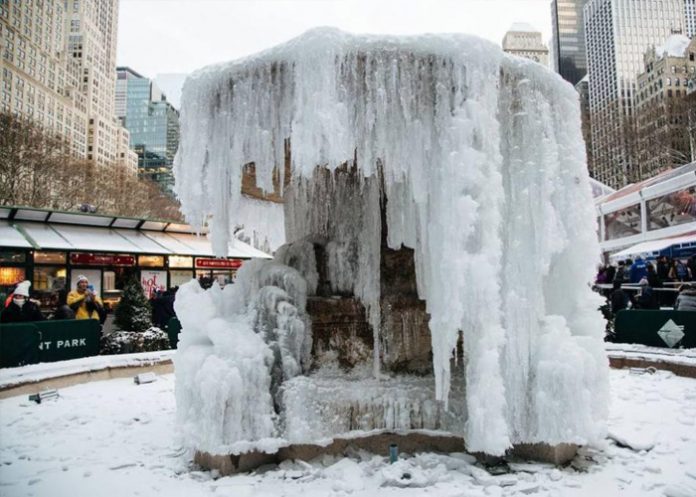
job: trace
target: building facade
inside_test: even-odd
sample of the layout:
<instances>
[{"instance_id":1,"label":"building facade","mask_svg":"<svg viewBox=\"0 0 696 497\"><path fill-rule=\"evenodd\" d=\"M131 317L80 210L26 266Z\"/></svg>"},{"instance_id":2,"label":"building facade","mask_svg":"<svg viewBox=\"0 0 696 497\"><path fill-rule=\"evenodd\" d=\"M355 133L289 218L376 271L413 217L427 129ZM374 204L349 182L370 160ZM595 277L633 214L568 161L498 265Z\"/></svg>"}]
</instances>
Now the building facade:
<instances>
[{"instance_id":1,"label":"building facade","mask_svg":"<svg viewBox=\"0 0 696 497\"><path fill-rule=\"evenodd\" d=\"M116 85L116 112L123 125L127 128L130 134L130 147L137 153L139 174L158 182L165 191L171 192L173 185L172 164L179 144L179 112L167 101L165 96L153 81L144 77L128 67L118 67Z\"/></svg>"},{"instance_id":2,"label":"building facade","mask_svg":"<svg viewBox=\"0 0 696 497\"><path fill-rule=\"evenodd\" d=\"M579 96L581 115L582 134L585 142L585 146L587 159L587 165L590 176L594 177L594 162L592 154L592 145L591 126L589 102L589 77L586 75L574 86Z\"/></svg>"},{"instance_id":3,"label":"building facade","mask_svg":"<svg viewBox=\"0 0 696 497\"><path fill-rule=\"evenodd\" d=\"M3 90L1 110L40 123L47 130L58 133L69 142L74 155L102 166L121 163L135 171L136 156L120 148L122 131L113 111L118 0L46 0L42 2L0 2L0 70L2 74Z\"/></svg>"},{"instance_id":4,"label":"building facade","mask_svg":"<svg viewBox=\"0 0 696 497\"><path fill-rule=\"evenodd\" d=\"M636 113L638 166L641 178L651 177L661 171L685 164L691 161L692 153L689 132L689 107L693 105L693 100L687 100L688 89L696 76L696 39L692 40L683 35L672 35L662 46L649 48L644 55L644 71L637 76Z\"/></svg>"},{"instance_id":5,"label":"building facade","mask_svg":"<svg viewBox=\"0 0 696 497\"><path fill-rule=\"evenodd\" d=\"M547 66L549 62L549 49L543 44L541 33L528 24L522 23L515 23L505 35L502 44L503 50L508 53L535 61Z\"/></svg>"},{"instance_id":6,"label":"building facade","mask_svg":"<svg viewBox=\"0 0 696 497\"><path fill-rule=\"evenodd\" d=\"M618 188L641 179L640 170L635 152L635 96L637 89L637 75L643 71L643 54L648 47L661 44L670 34L683 32L685 21L684 0L634 0L627 2L620 0L590 0L585 7L584 14L589 82L591 133L595 178L611 187Z\"/></svg>"},{"instance_id":7,"label":"building facade","mask_svg":"<svg viewBox=\"0 0 696 497\"><path fill-rule=\"evenodd\" d=\"M558 73L567 81L576 86L587 73L583 9L588 0L552 0L551 4L552 20L552 57L551 64L554 71Z\"/></svg>"},{"instance_id":8,"label":"building facade","mask_svg":"<svg viewBox=\"0 0 696 497\"><path fill-rule=\"evenodd\" d=\"M696 36L696 0L684 0L685 24L684 30L685 29L684 33L687 37L692 38Z\"/></svg>"}]
</instances>

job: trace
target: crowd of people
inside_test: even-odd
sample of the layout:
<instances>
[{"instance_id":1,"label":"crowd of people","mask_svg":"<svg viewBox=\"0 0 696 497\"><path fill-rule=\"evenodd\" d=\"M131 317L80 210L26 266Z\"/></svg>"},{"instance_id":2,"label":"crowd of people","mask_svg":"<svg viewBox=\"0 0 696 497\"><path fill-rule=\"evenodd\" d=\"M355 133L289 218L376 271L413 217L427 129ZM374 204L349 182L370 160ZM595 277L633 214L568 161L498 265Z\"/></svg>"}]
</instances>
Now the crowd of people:
<instances>
[{"instance_id":1,"label":"crowd of people","mask_svg":"<svg viewBox=\"0 0 696 497\"><path fill-rule=\"evenodd\" d=\"M5 300L0 313L0 323L17 323L50 320L89 319L94 319L104 324L109 310L96 293L86 276L81 275L77 277L76 288L69 292L64 289L57 290L53 295L51 309L45 315L41 309L38 301L30 298L30 292L31 282L27 280L17 283L15 288ZM172 289L154 292L150 302L153 323L162 329L166 327L170 318L175 317L174 306L175 295L178 287Z\"/></svg>"},{"instance_id":2,"label":"crowd of people","mask_svg":"<svg viewBox=\"0 0 696 497\"><path fill-rule=\"evenodd\" d=\"M612 265L600 266L595 281L598 289L608 300L611 312L614 316L621 310L629 308L642 309L658 309L662 307L672 307L677 310L696 310L696 282L692 283L696 274L696 255L684 260L662 256L653 262L638 257L634 260L619 261L616 266ZM637 294L631 290L627 289L623 285L637 285ZM670 288L674 291L656 291L656 289ZM606 284L611 284L611 288L606 288Z\"/></svg>"},{"instance_id":3,"label":"crowd of people","mask_svg":"<svg viewBox=\"0 0 696 497\"><path fill-rule=\"evenodd\" d=\"M57 291L54 298L54 310L49 316L53 319L96 319L103 323L106 316L106 311L101 300L95 293L86 276L80 275L77 280L76 289L69 292L63 289ZM37 302L30 298L31 281L26 280L17 284L14 290L7 298L0 314L0 323L15 323L41 321L46 319Z\"/></svg>"}]
</instances>

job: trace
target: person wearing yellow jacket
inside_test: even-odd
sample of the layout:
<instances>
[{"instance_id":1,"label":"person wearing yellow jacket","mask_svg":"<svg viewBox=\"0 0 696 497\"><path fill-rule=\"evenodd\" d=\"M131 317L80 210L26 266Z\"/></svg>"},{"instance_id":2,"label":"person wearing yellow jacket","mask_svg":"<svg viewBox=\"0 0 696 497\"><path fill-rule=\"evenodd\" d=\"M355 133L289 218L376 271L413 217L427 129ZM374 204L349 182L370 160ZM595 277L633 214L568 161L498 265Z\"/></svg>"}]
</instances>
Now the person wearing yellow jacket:
<instances>
[{"instance_id":1,"label":"person wearing yellow jacket","mask_svg":"<svg viewBox=\"0 0 696 497\"><path fill-rule=\"evenodd\" d=\"M87 277L83 275L79 275L77 280L76 289L71 291L67 297L67 304L75 313L75 319L100 319L99 310L104 307L101 301L92 291L88 289L89 282Z\"/></svg>"}]
</instances>

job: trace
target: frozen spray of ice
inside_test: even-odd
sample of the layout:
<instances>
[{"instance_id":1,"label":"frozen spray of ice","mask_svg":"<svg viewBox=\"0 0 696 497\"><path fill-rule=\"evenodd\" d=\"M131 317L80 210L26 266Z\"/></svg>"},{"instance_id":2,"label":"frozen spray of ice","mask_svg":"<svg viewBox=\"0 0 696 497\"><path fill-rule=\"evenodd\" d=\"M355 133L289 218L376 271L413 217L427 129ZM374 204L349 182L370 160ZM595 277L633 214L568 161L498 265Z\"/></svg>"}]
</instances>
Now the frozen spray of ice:
<instances>
[{"instance_id":1,"label":"frozen spray of ice","mask_svg":"<svg viewBox=\"0 0 696 497\"><path fill-rule=\"evenodd\" d=\"M465 351L466 441L469 450L498 454L517 442L587 442L603 436L607 412L607 362L602 347L602 324L597 301L587 285L599 253L594 230L594 215L581 134L578 99L572 87L537 64L505 55L492 43L463 35L430 35L415 37L354 36L331 29L318 29L257 56L202 69L187 79L183 93L181 144L175 163L176 189L188 221L196 224L212 214L213 245L222 252L234 227L243 165L254 161L259 186L271 191L273 167L284 164L284 140L291 140L293 181L299 189L311 179L317 165L333 170L347 161L357 166L366 183L361 212L341 221L331 270L342 287L350 287L369 309L371 324L379 323L380 190L371 187L382 170L388 246L414 248L419 297L426 301L429 314L437 398L448 401L450 384L450 360L461 329ZM286 205L286 239L296 241L318 234L325 204L305 202L294 190ZM343 253L355 253L355 264L344 264Z\"/></svg>"}]
</instances>

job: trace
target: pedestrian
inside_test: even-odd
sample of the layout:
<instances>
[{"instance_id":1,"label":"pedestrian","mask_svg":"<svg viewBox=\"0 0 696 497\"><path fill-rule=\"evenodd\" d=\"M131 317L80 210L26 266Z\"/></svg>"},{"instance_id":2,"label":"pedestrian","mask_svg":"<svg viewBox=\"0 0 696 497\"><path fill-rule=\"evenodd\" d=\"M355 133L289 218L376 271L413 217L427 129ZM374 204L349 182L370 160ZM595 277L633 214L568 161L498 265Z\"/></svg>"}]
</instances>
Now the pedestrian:
<instances>
[{"instance_id":1,"label":"pedestrian","mask_svg":"<svg viewBox=\"0 0 696 497\"><path fill-rule=\"evenodd\" d=\"M672 268L670 270L669 277L674 281L678 281L682 282L691 281L692 277L691 273L687 265L680 260L676 259L673 262Z\"/></svg>"},{"instance_id":2,"label":"pedestrian","mask_svg":"<svg viewBox=\"0 0 696 497\"><path fill-rule=\"evenodd\" d=\"M156 292L153 299L151 299L152 317L153 324L161 329L166 329L170 319L176 316L173 305L175 298L175 290L170 289L164 292Z\"/></svg>"},{"instance_id":3,"label":"pedestrian","mask_svg":"<svg viewBox=\"0 0 696 497\"><path fill-rule=\"evenodd\" d=\"M633 297L627 292L621 288L621 282L615 280L613 284L613 290L610 296L611 311L614 316L620 311L629 308L629 304L634 305Z\"/></svg>"},{"instance_id":4,"label":"pedestrian","mask_svg":"<svg viewBox=\"0 0 696 497\"><path fill-rule=\"evenodd\" d=\"M687 262L687 266L691 272L692 278L692 280L695 274L696 276L696 256L690 256Z\"/></svg>"},{"instance_id":5,"label":"pedestrian","mask_svg":"<svg viewBox=\"0 0 696 497\"><path fill-rule=\"evenodd\" d=\"M635 260L630 266L630 283L636 283L640 282L643 278L647 277L646 261L639 256Z\"/></svg>"},{"instance_id":6,"label":"pedestrian","mask_svg":"<svg viewBox=\"0 0 696 497\"><path fill-rule=\"evenodd\" d=\"M598 266L598 271L595 278L595 283L598 284L602 284L607 283L607 279L606 270L605 266L601 265Z\"/></svg>"},{"instance_id":7,"label":"pedestrian","mask_svg":"<svg viewBox=\"0 0 696 497\"><path fill-rule=\"evenodd\" d=\"M26 280L17 284L13 294L12 300L8 306L4 309L0 315L0 322L5 323L15 323L41 321L45 319L37 304L29 299L29 289L31 285L30 281Z\"/></svg>"},{"instance_id":8,"label":"pedestrian","mask_svg":"<svg viewBox=\"0 0 696 497\"><path fill-rule=\"evenodd\" d=\"M668 281L669 277L670 265L667 256L663 256L659 257L657 264L657 274L661 281Z\"/></svg>"},{"instance_id":9,"label":"pedestrian","mask_svg":"<svg viewBox=\"0 0 696 497\"><path fill-rule=\"evenodd\" d=\"M64 289L59 289L57 295L56 308L53 315L53 320L60 320L75 319L75 313L67 304L67 291Z\"/></svg>"},{"instance_id":10,"label":"pedestrian","mask_svg":"<svg viewBox=\"0 0 696 497\"><path fill-rule=\"evenodd\" d=\"M696 311L696 288L689 284L685 284L680 287L679 293L676 300L674 308L675 310L690 311Z\"/></svg>"},{"instance_id":11,"label":"pedestrian","mask_svg":"<svg viewBox=\"0 0 696 497\"><path fill-rule=\"evenodd\" d=\"M652 263L647 263L646 266L647 275L646 276L649 286L653 288L660 288L663 286L662 281Z\"/></svg>"},{"instance_id":12,"label":"pedestrian","mask_svg":"<svg viewBox=\"0 0 696 497\"><path fill-rule=\"evenodd\" d=\"M88 278L82 274L77 277L76 290L71 291L67 297L67 304L75 313L75 319L93 319L100 320L100 313L103 312L103 305L99 297L95 295L93 291L88 288L89 284Z\"/></svg>"},{"instance_id":13,"label":"pedestrian","mask_svg":"<svg viewBox=\"0 0 696 497\"><path fill-rule=\"evenodd\" d=\"M613 281L615 282L624 283L624 282L627 278L625 272L626 274L626 265L625 261L619 261L618 263L618 267L616 271L615 276Z\"/></svg>"},{"instance_id":14,"label":"pedestrian","mask_svg":"<svg viewBox=\"0 0 696 497\"><path fill-rule=\"evenodd\" d=\"M638 294L635 298L636 306L639 309L659 309L659 305L657 301L655 293L649 283L647 278L643 278L639 281L640 289Z\"/></svg>"}]
</instances>

